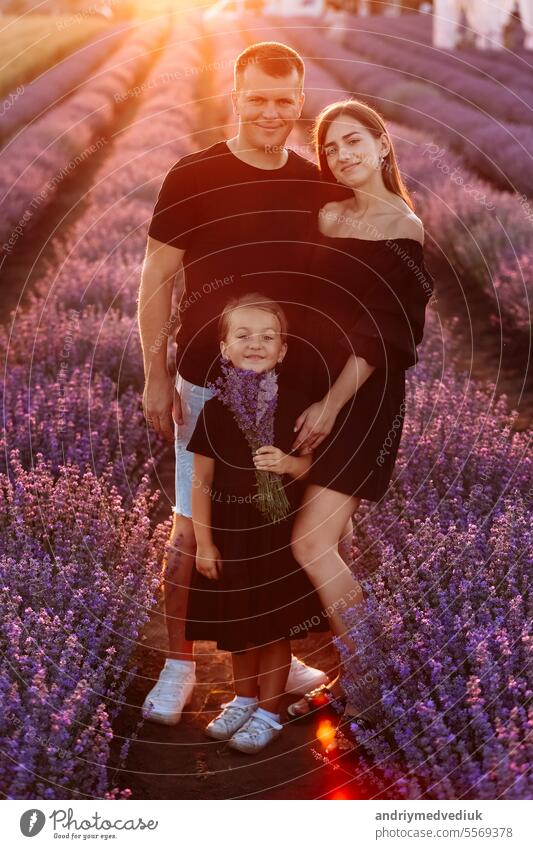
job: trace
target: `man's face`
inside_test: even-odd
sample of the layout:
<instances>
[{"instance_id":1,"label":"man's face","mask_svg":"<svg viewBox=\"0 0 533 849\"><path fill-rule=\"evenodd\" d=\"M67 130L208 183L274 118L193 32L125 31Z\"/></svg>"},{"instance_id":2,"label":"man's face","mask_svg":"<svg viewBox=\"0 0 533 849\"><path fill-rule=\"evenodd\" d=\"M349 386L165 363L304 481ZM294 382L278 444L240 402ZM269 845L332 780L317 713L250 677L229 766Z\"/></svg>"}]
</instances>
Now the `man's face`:
<instances>
[{"instance_id":1,"label":"man's face","mask_svg":"<svg viewBox=\"0 0 533 849\"><path fill-rule=\"evenodd\" d=\"M295 69L286 77L273 77L264 72L258 65L251 64L246 67L241 75L238 89L232 92L232 98L235 114L239 117L241 133L250 147L262 150L283 146L301 113L304 97L301 87L301 82Z\"/></svg>"}]
</instances>

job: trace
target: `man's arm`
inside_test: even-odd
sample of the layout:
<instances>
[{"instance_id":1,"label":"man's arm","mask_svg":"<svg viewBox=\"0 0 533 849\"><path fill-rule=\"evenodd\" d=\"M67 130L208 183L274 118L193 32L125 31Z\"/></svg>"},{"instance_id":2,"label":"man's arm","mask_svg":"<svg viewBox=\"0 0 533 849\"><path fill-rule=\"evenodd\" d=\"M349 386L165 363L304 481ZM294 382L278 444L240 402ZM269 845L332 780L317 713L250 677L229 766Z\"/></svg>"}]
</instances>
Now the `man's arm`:
<instances>
[{"instance_id":1,"label":"man's arm","mask_svg":"<svg viewBox=\"0 0 533 849\"><path fill-rule=\"evenodd\" d=\"M143 409L148 422L151 422L155 432L171 443L174 439L172 417L173 405L175 418L178 424L182 423L180 398L174 389L173 379L167 372L167 340L173 324L172 309L172 295L175 276L184 255L184 250L178 249L152 238L148 237L145 257L142 270L138 302L138 320L143 357L145 384L143 396Z\"/></svg>"}]
</instances>

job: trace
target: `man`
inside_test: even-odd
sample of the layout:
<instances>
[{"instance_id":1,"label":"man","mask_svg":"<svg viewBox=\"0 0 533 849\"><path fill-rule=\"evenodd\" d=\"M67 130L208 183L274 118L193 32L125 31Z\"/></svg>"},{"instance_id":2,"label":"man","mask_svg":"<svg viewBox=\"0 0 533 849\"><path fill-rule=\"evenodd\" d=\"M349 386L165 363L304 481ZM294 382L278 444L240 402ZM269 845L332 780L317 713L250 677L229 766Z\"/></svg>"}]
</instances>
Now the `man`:
<instances>
[{"instance_id":1,"label":"man","mask_svg":"<svg viewBox=\"0 0 533 849\"><path fill-rule=\"evenodd\" d=\"M148 421L159 436L172 441L174 417L176 460L176 502L164 576L165 608L170 651L158 681L142 705L145 717L166 724L176 724L191 697L196 676L192 644L184 639L188 589L195 556L195 543L191 517L192 455L185 448L204 403L212 394L205 384L216 376L219 348L216 333L218 318L227 300L247 291L260 291L283 304L293 333L286 367L298 371L300 381L312 354L302 337L306 299L305 270L311 214L319 205L319 174L316 166L283 146L300 115L304 100L304 66L301 58L293 49L273 41L249 46L236 60L232 103L239 124L236 137L180 159L169 171L162 185L151 222L139 296L139 319L146 382L142 404ZM185 284L179 307L175 387L167 371L164 328L169 326L174 277L182 260ZM286 691L300 695L327 681L327 675L293 658Z\"/></svg>"}]
</instances>

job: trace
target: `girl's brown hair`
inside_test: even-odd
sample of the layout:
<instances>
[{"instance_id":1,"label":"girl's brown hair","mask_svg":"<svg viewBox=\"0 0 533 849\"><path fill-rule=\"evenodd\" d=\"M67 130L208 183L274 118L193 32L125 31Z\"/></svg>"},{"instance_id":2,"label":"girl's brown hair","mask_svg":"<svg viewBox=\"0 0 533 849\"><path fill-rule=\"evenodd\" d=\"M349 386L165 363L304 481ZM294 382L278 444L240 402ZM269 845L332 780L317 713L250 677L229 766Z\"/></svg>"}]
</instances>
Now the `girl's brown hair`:
<instances>
[{"instance_id":1,"label":"girl's brown hair","mask_svg":"<svg viewBox=\"0 0 533 849\"><path fill-rule=\"evenodd\" d=\"M335 181L329 165L324 147L326 135L329 127L335 120L344 116L352 117L360 123L377 138L384 134L389 142L389 152L382 162L382 171L385 187L400 197L414 210L414 204L401 175L390 134L382 118L377 111L362 101L350 99L343 101L336 102L324 108L316 118L313 129L313 138L321 172L324 180Z\"/></svg>"},{"instance_id":2,"label":"girl's brown hair","mask_svg":"<svg viewBox=\"0 0 533 849\"><path fill-rule=\"evenodd\" d=\"M275 316L278 320L280 325L281 337L282 342L286 342L288 327L288 323L285 313L280 305L276 302L259 293L250 293L230 300L225 306L221 314L218 325L218 333L219 341L224 341L227 337L230 321L230 313L237 308L244 307L252 307L263 310Z\"/></svg>"}]
</instances>

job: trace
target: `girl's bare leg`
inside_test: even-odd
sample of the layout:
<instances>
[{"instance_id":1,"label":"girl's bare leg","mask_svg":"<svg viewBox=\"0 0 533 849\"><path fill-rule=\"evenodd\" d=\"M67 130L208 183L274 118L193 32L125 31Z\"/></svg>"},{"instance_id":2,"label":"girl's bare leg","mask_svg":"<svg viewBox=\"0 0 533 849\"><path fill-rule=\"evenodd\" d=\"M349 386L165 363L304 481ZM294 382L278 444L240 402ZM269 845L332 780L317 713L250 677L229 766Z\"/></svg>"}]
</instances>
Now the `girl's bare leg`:
<instances>
[{"instance_id":1,"label":"girl's bare leg","mask_svg":"<svg viewBox=\"0 0 533 849\"><path fill-rule=\"evenodd\" d=\"M259 668L260 650L256 647L251 647L246 650L232 653L232 662L235 694L239 696L248 697L257 697L259 694Z\"/></svg>"},{"instance_id":2,"label":"girl's bare leg","mask_svg":"<svg viewBox=\"0 0 533 849\"><path fill-rule=\"evenodd\" d=\"M264 709L273 713L278 713L279 700L284 693L291 661L291 648L289 640L279 640L259 648L259 705Z\"/></svg>"}]
</instances>

